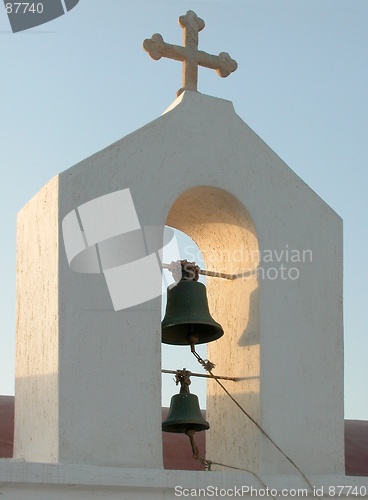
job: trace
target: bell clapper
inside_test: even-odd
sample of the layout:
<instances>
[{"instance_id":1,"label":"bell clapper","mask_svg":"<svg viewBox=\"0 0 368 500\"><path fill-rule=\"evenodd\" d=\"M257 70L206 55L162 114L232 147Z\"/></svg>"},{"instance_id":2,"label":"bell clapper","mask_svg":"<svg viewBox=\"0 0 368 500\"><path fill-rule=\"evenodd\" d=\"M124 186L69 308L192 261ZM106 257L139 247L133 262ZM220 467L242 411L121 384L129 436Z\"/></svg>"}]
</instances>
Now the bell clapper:
<instances>
[{"instance_id":1,"label":"bell clapper","mask_svg":"<svg viewBox=\"0 0 368 500\"><path fill-rule=\"evenodd\" d=\"M186 342L191 346L191 350L194 344L197 344L199 339L198 334L197 335L194 331L193 325L190 326L190 331L186 337Z\"/></svg>"},{"instance_id":2,"label":"bell clapper","mask_svg":"<svg viewBox=\"0 0 368 500\"><path fill-rule=\"evenodd\" d=\"M193 458L198 459L200 459L199 455L199 451L194 440L194 435L196 431L192 429L190 429L186 431L185 434L189 437L192 449L193 454Z\"/></svg>"},{"instance_id":3,"label":"bell clapper","mask_svg":"<svg viewBox=\"0 0 368 500\"><path fill-rule=\"evenodd\" d=\"M209 471L211 470L211 466L213 462L200 457L198 448L196 444L194 439L194 435L197 431L190 429L185 433L189 438L192 450L193 456L193 458L197 460L203 464L205 468L205 471Z\"/></svg>"}]
</instances>

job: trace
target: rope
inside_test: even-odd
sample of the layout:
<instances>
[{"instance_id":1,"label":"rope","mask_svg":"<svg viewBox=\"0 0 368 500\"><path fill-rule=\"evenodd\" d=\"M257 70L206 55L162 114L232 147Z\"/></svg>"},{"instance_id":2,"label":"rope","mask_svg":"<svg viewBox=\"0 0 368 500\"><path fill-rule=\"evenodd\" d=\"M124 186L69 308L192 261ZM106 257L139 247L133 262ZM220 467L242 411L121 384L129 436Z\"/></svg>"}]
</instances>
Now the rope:
<instances>
[{"instance_id":1,"label":"rope","mask_svg":"<svg viewBox=\"0 0 368 500\"><path fill-rule=\"evenodd\" d=\"M253 475L261 484L266 490L267 488L267 486L260 476L254 472L250 470L233 466L231 466L224 464L216 462L211 461L207 461L209 462L209 466L213 465L211 464L218 465L224 467L233 469L247 472ZM272 495L271 495L274 500L276 500L276 498Z\"/></svg>"},{"instance_id":2,"label":"rope","mask_svg":"<svg viewBox=\"0 0 368 500\"><path fill-rule=\"evenodd\" d=\"M295 463L275 442L269 435L260 425L239 403L229 392L213 373L212 370L215 366L214 364L207 360L203 360L200 356L195 350L194 343L191 346L191 351L197 359L200 364L208 371L213 378L220 386L230 398L245 415L261 432L273 445L289 462L301 475L311 489L312 493L314 491L313 487L309 480L303 472Z\"/></svg>"},{"instance_id":3,"label":"rope","mask_svg":"<svg viewBox=\"0 0 368 500\"><path fill-rule=\"evenodd\" d=\"M267 486L258 474L248 469L241 468L224 464L222 463L216 462L199 457L199 453L198 448L195 443L194 438L195 430L188 430L185 434L189 437L193 453L193 457L204 465L206 471L211 471L211 465L217 465L228 468L247 472L251 474L258 479L262 486L267 489ZM274 500L277 499L272 495L271 495Z\"/></svg>"}]
</instances>

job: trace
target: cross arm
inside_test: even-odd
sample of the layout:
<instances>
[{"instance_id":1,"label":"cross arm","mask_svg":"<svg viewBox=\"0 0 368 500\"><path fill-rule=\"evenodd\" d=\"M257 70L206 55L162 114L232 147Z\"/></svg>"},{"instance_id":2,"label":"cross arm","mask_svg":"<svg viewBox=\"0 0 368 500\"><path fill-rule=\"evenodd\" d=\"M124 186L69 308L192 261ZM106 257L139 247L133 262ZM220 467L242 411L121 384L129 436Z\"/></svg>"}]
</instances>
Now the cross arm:
<instances>
[{"instance_id":1,"label":"cross arm","mask_svg":"<svg viewBox=\"0 0 368 500\"><path fill-rule=\"evenodd\" d=\"M215 69L220 77L226 77L236 70L238 66L237 62L231 58L229 54L225 52L221 52L218 56L211 55L203 51L198 51L197 56L197 60L198 64L204 67L211 69Z\"/></svg>"},{"instance_id":2,"label":"cross arm","mask_svg":"<svg viewBox=\"0 0 368 500\"><path fill-rule=\"evenodd\" d=\"M184 61L187 56L187 48L179 46L166 43L161 35L156 33L149 39L145 39L143 43L143 47L145 51L149 54L152 59L158 60L162 57L164 57L180 61Z\"/></svg>"}]
</instances>

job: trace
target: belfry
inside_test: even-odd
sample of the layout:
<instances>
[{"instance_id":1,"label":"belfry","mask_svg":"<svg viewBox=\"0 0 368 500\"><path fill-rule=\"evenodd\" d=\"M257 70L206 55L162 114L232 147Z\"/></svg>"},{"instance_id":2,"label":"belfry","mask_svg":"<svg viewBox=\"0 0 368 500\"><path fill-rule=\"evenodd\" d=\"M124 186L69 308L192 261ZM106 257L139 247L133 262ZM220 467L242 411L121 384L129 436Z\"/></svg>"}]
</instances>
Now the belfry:
<instances>
[{"instance_id":1,"label":"belfry","mask_svg":"<svg viewBox=\"0 0 368 500\"><path fill-rule=\"evenodd\" d=\"M205 23L191 10L178 19L183 31L183 46L170 45L157 33L142 44L153 59L170 58L183 62L183 81L177 97L162 116L51 179L24 207L18 217L17 265L17 347L14 460L0 460L0 478L7 483L5 499L63 498L175 499L177 484L184 488L271 487L278 496L282 488L306 488L313 497L313 487L348 483L344 473L342 272L342 222L339 216L311 189L242 121L229 101L197 92L198 66L215 69L223 78L235 71L238 65L225 51L216 56L198 50L198 35ZM197 413L190 429L206 432L206 464L213 464L210 471L164 470L162 457L161 346L163 335L171 343L171 325L178 326L177 303L185 316L183 341L172 341L190 354L201 335L188 311L196 311L199 300L209 308L200 327L209 326L203 341L208 343L208 371L219 376L220 384L213 378L208 380L206 418ZM195 241L203 254L208 274L206 297L189 303L188 286L174 305L175 313L161 325L161 282L163 235L165 225L183 231ZM314 257L292 263L299 273L282 278L262 256L276 251L285 270L289 265L281 251L285 247ZM175 415L163 425L170 432L188 432ZM177 375L182 387L177 400L191 399L185 372Z\"/></svg>"}]
</instances>

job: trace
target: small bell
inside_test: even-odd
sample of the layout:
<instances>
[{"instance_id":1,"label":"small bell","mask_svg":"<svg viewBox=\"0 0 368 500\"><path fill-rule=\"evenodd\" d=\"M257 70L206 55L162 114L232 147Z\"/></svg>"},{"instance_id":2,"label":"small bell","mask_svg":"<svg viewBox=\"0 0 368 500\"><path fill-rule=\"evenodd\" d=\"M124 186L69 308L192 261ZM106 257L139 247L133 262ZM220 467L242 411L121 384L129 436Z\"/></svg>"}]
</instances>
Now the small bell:
<instances>
[{"instance_id":1,"label":"small bell","mask_svg":"<svg viewBox=\"0 0 368 500\"><path fill-rule=\"evenodd\" d=\"M179 433L186 433L191 430L197 431L196 432L209 429L209 424L202 416L199 404L198 397L194 394L186 393L188 394L177 394L172 397L169 412L167 418L162 424L162 430L166 432Z\"/></svg>"},{"instance_id":2,"label":"small bell","mask_svg":"<svg viewBox=\"0 0 368 500\"><path fill-rule=\"evenodd\" d=\"M224 332L221 326L211 316L209 310L205 285L197 281L198 279L198 272L193 271L192 264L182 260L183 271L182 278L173 288L168 288L167 293L167 303L165 316L162 322L162 342L166 344L181 345L187 345L207 343L216 340L222 336ZM199 269L194 265L195 269Z\"/></svg>"},{"instance_id":3,"label":"small bell","mask_svg":"<svg viewBox=\"0 0 368 500\"><path fill-rule=\"evenodd\" d=\"M171 398L171 402L169 412L167 418L162 424L162 430L166 432L179 433L183 433L187 434L191 431L197 432L209 429L209 424L203 417L199 405L198 397L194 394L190 394L189 390L190 378L189 380L190 372L183 370L176 373L177 385L180 381L181 386L180 393L175 395Z\"/></svg>"}]
</instances>

